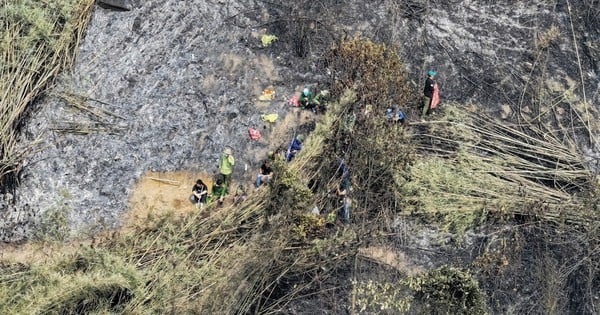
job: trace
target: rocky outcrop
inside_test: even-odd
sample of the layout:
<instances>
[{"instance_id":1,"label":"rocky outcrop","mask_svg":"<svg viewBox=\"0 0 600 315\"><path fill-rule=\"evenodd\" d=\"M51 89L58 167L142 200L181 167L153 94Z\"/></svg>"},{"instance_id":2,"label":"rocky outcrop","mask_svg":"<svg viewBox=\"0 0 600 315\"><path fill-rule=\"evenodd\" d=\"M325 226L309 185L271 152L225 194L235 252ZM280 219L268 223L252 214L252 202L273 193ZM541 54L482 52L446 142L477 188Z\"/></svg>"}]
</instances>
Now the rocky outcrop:
<instances>
[{"instance_id":1,"label":"rocky outcrop","mask_svg":"<svg viewBox=\"0 0 600 315\"><path fill-rule=\"evenodd\" d=\"M97 0L98 4L103 7L109 9L113 8L115 9L128 11L132 9L132 5L129 0Z\"/></svg>"}]
</instances>

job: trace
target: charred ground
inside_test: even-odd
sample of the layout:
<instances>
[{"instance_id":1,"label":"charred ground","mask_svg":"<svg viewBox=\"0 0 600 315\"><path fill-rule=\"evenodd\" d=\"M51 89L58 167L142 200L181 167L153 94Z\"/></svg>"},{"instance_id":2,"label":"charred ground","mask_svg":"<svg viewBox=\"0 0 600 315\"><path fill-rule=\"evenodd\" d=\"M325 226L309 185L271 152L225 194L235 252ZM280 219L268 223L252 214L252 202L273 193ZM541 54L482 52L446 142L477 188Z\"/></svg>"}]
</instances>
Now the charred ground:
<instances>
[{"instance_id":1,"label":"charred ground","mask_svg":"<svg viewBox=\"0 0 600 315\"><path fill-rule=\"evenodd\" d=\"M322 153L308 160L312 168L295 171L320 177L321 191L329 191L328 181L335 176L339 156L347 158L364 195L359 199L353 229L331 228L281 212L282 196L306 196L306 187L278 186L266 207L284 219L270 218L270 230L265 232L258 205L225 220L230 232L215 219L187 218L188 226L149 220L148 226L137 229L147 237L146 247L134 247L118 236L105 242L118 259L103 266L125 268L109 284L49 300L50 309L84 301L83 295L97 296L98 308L115 292L127 297L106 307L112 310L141 307L140 299L147 293L154 297L156 310L166 310L176 297L153 287L158 278L144 275L145 270L161 270L183 247L191 255L170 276L180 277L188 297L204 292L183 271L210 257L230 258L243 253L256 254L257 260L235 264L231 271L204 270L237 282L218 286L213 292L229 309L197 301L189 309L237 312L311 313L322 309L336 314L360 310L360 302L379 306L368 298L391 296L387 290L422 293L439 292L440 309L453 306L435 284L451 283L451 287L481 293L492 313L596 313L598 294L598 223L586 214L555 216L552 202L527 204L522 212L483 209L463 220L449 219L444 207L433 213L409 210L427 205L387 188L401 183L392 171L370 163L373 157L396 151L399 143L414 143L396 156L380 161L403 171L414 157L434 155L450 160L461 154L456 142L435 140L438 130L416 123L408 135L360 116L367 104L375 104L376 114L392 100L406 108L413 122L424 72L430 68L438 69L445 107L467 111L468 104L531 137L537 132L518 128L534 121L542 132L576 145L584 160L567 171L578 172L597 161L595 143L597 127L591 124L598 104L598 4L593 1L547 3L538 0L510 5L487 1L379 1L370 3L346 1L305 2L229 1L133 1L131 11L114 11L97 7L73 71L62 76L57 87L38 103L21 131L24 144L41 136L44 142L39 151L29 157L18 177L20 186L3 200L3 240L15 241L30 238L33 214L67 212L68 234L117 227L122 214L127 211L131 188L147 171L214 171L216 158L226 144L235 148L239 164L255 168L268 149L282 145L303 123L295 119L279 133L265 133L265 142L248 142L247 127L262 127L261 114L269 112L296 116L285 100L303 86L329 87L341 98L348 87L355 88L355 100L338 114L344 118L332 124ZM355 65L346 63L334 45L357 36L388 45L404 66L383 90ZM80 283L98 271L99 251L92 250L64 260ZM262 89L274 85L278 99L268 104L255 101ZM415 270L428 271L419 288L401 282ZM305 249L323 234L327 236L320 249L290 252L282 244ZM574 181L576 196L592 192L593 180ZM539 179L550 190L579 176ZM280 39L267 48L260 45L261 34L274 34ZM316 235L281 232L290 226L320 232ZM426 298L414 303L411 312L428 311ZM9 264L3 271L8 278L23 270ZM202 251L191 240L196 235L207 241ZM224 232L218 239L203 234L204 229ZM532 160L543 160L549 153L527 153ZM386 260L372 248L381 248L394 259ZM376 289L368 294L361 287L370 281ZM246 180L254 174L237 172L237 180ZM292 174L290 179L303 183L309 178ZM356 59L359 63L372 61L368 53ZM585 211L598 212L597 204L589 203ZM147 280L146 286L119 278ZM572 161L557 150L557 161ZM388 136L373 144L382 129ZM260 248L278 248L264 256ZM99 116L90 112L99 108L106 111ZM478 279L481 292L469 280ZM181 234L160 231L182 229ZM72 104L86 104L89 111ZM197 223L202 229L188 228Z\"/></svg>"}]
</instances>

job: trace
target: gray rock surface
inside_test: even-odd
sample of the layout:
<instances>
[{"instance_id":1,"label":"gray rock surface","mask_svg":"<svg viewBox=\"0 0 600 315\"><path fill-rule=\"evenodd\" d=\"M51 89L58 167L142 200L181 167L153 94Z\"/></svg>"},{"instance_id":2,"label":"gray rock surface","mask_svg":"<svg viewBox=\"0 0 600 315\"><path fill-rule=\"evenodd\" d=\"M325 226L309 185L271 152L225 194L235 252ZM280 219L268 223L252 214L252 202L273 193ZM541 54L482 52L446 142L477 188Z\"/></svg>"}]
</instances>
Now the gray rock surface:
<instances>
[{"instance_id":1,"label":"gray rock surface","mask_svg":"<svg viewBox=\"0 0 600 315\"><path fill-rule=\"evenodd\" d=\"M98 0L97 2L99 5L109 9L112 8L116 9L125 10L127 11L132 9L132 5L129 0Z\"/></svg>"},{"instance_id":2,"label":"gray rock surface","mask_svg":"<svg viewBox=\"0 0 600 315\"><path fill-rule=\"evenodd\" d=\"M219 153L227 145L232 146L239 165L256 166L258 152L264 152L269 144L248 141L247 127L261 127L260 114L277 111L282 117L291 110L282 99L304 86L328 82L321 58L333 39L359 35L397 46L418 93L426 70L433 67L438 71L443 100L477 104L492 112L500 112L503 106L516 107L542 101L531 96L539 85L553 84L559 93L570 89L574 92L572 102L582 102L581 77L585 82L588 102L598 105L600 82L598 71L598 31L582 13L586 6L581 3L570 17L565 3L551 4L542 0L502 4L483 0L449 1L434 5L431 1L360 1L292 2L197 0L133 1L130 11L115 11L97 6L74 68L63 76L52 94L71 93L89 98L86 103L107 112L99 117L71 107L59 97L49 95L35 105L35 113L23 130L23 144L41 138L43 142L27 161L14 200L5 198L0 208L2 215L0 231L3 240L15 241L29 237L31 218L53 209L68 209L74 233L105 227L118 227L120 215L126 212L131 188L144 172L181 170L214 172ZM269 105L261 105L255 100L263 89L272 84L279 98ZM74 125L103 128L84 135L56 131ZM260 47L260 32L275 34L280 39L268 48ZM237 178L249 176L237 168ZM571 31L570 20L574 22L575 38ZM575 46L580 54L581 74Z\"/></svg>"}]
</instances>

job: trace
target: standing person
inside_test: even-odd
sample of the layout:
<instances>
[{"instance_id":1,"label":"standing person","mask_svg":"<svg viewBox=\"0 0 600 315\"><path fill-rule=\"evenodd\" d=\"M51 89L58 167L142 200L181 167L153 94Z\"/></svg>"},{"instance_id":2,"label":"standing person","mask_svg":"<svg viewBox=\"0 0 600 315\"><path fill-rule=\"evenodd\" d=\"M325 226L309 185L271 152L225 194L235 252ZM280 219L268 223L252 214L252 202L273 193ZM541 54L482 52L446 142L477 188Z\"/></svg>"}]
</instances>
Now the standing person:
<instances>
[{"instance_id":1,"label":"standing person","mask_svg":"<svg viewBox=\"0 0 600 315\"><path fill-rule=\"evenodd\" d=\"M230 148L226 148L220 158L219 163L219 171L223 178L224 186L229 187L231 183L231 177L235 163L235 160L232 154L232 150Z\"/></svg>"},{"instance_id":2,"label":"standing person","mask_svg":"<svg viewBox=\"0 0 600 315\"><path fill-rule=\"evenodd\" d=\"M338 214L342 219L345 224L350 224L350 213L352 201L349 195L351 188L350 179L344 176L337 190L337 195L342 198L341 202L343 206L338 210Z\"/></svg>"},{"instance_id":3,"label":"standing person","mask_svg":"<svg viewBox=\"0 0 600 315\"><path fill-rule=\"evenodd\" d=\"M190 197L190 201L195 204L197 208L202 209L207 200L208 190L208 188L206 184L200 179L198 179L195 184L192 188L192 194Z\"/></svg>"},{"instance_id":4,"label":"standing person","mask_svg":"<svg viewBox=\"0 0 600 315\"><path fill-rule=\"evenodd\" d=\"M256 180L255 185L258 189L262 184L268 183L271 179L273 175L273 171L270 165L270 161L267 158L267 161L266 159L262 165L261 164L260 172L257 176Z\"/></svg>"},{"instance_id":5,"label":"standing person","mask_svg":"<svg viewBox=\"0 0 600 315\"><path fill-rule=\"evenodd\" d=\"M435 79L436 74L437 76L437 72L433 70L429 70L427 76L423 92L424 98L423 104L422 115L421 117L423 118L429 113L431 102L433 97L434 89L436 84Z\"/></svg>"}]
</instances>

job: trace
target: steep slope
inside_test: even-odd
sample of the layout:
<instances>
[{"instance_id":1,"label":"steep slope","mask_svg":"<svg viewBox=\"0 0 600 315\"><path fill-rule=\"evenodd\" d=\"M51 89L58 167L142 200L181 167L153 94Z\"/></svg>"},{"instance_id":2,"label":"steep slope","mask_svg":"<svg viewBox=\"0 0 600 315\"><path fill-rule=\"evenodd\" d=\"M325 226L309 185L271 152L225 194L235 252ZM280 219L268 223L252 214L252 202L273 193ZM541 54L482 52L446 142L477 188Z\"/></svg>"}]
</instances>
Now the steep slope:
<instances>
[{"instance_id":1,"label":"steep slope","mask_svg":"<svg viewBox=\"0 0 600 315\"><path fill-rule=\"evenodd\" d=\"M266 151L285 144L302 124L313 117L287 105L287 99L306 86L325 87L341 78L325 57L334 42L359 35L394 47L405 64L412 94L402 98L410 121L416 121L423 74L430 68L437 69L442 90L442 109L468 105L493 115L510 127L533 123L554 139L567 139L588 156L581 165L597 163L596 142L600 79L598 72L598 9L594 1L549 3L542 1L508 4L479 1L446 2L402 1L355 2L175 1L133 1L131 12L97 7L74 70L61 76L59 85L36 104L32 115L23 129L23 143L39 138L44 141L25 163L15 194L3 194L1 235L6 242L29 239L36 227L30 218L67 219L66 234L77 235L120 226L122 217L129 209L133 188L150 172L216 173L216 161L223 148L231 145L237 158L236 181L250 181ZM593 313L598 267L587 260L598 256L595 226L565 225L581 232L579 239L561 230L566 226L533 220L528 212L514 227L502 220L461 236L403 216L382 218L388 221L382 237L361 245L365 278L397 278L411 270L428 270L445 265L474 267L488 296L489 307L496 313L523 312L528 309ZM351 286L346 278L325 283L335 292L326 297L347 299ZM340 258L327 261L332 264L343 261L339 276L348 278L348 251ZM280 118L270 130L260 118L263 113L278 113ZM291 302L289 311L300 312L313 300L309 297ZM277 98L271 102L258 101L262 89L274 87ZM265 137L260 141L249 141L247 127L259 128ZM261 45L262 34L275 34L279 39L266 48ZM277 294L289 293L295 282L276 283ZM569 247L576 251L581 263L564 258ZM348 311L344 306L328 304L322 299L317 302L338 312ZM398 270L392 275L378 265L382 262ZM518 280L507 273L524 271ZM424 131L426 125L415 124L415 131ZM541 293L535 290L542 285L550 289ZM506 246L507 239L514 241L515 246ZM531 301L544 300L545 306ZM272 266L262 261L257 266Z\"/></svg>"}]
</instances>

